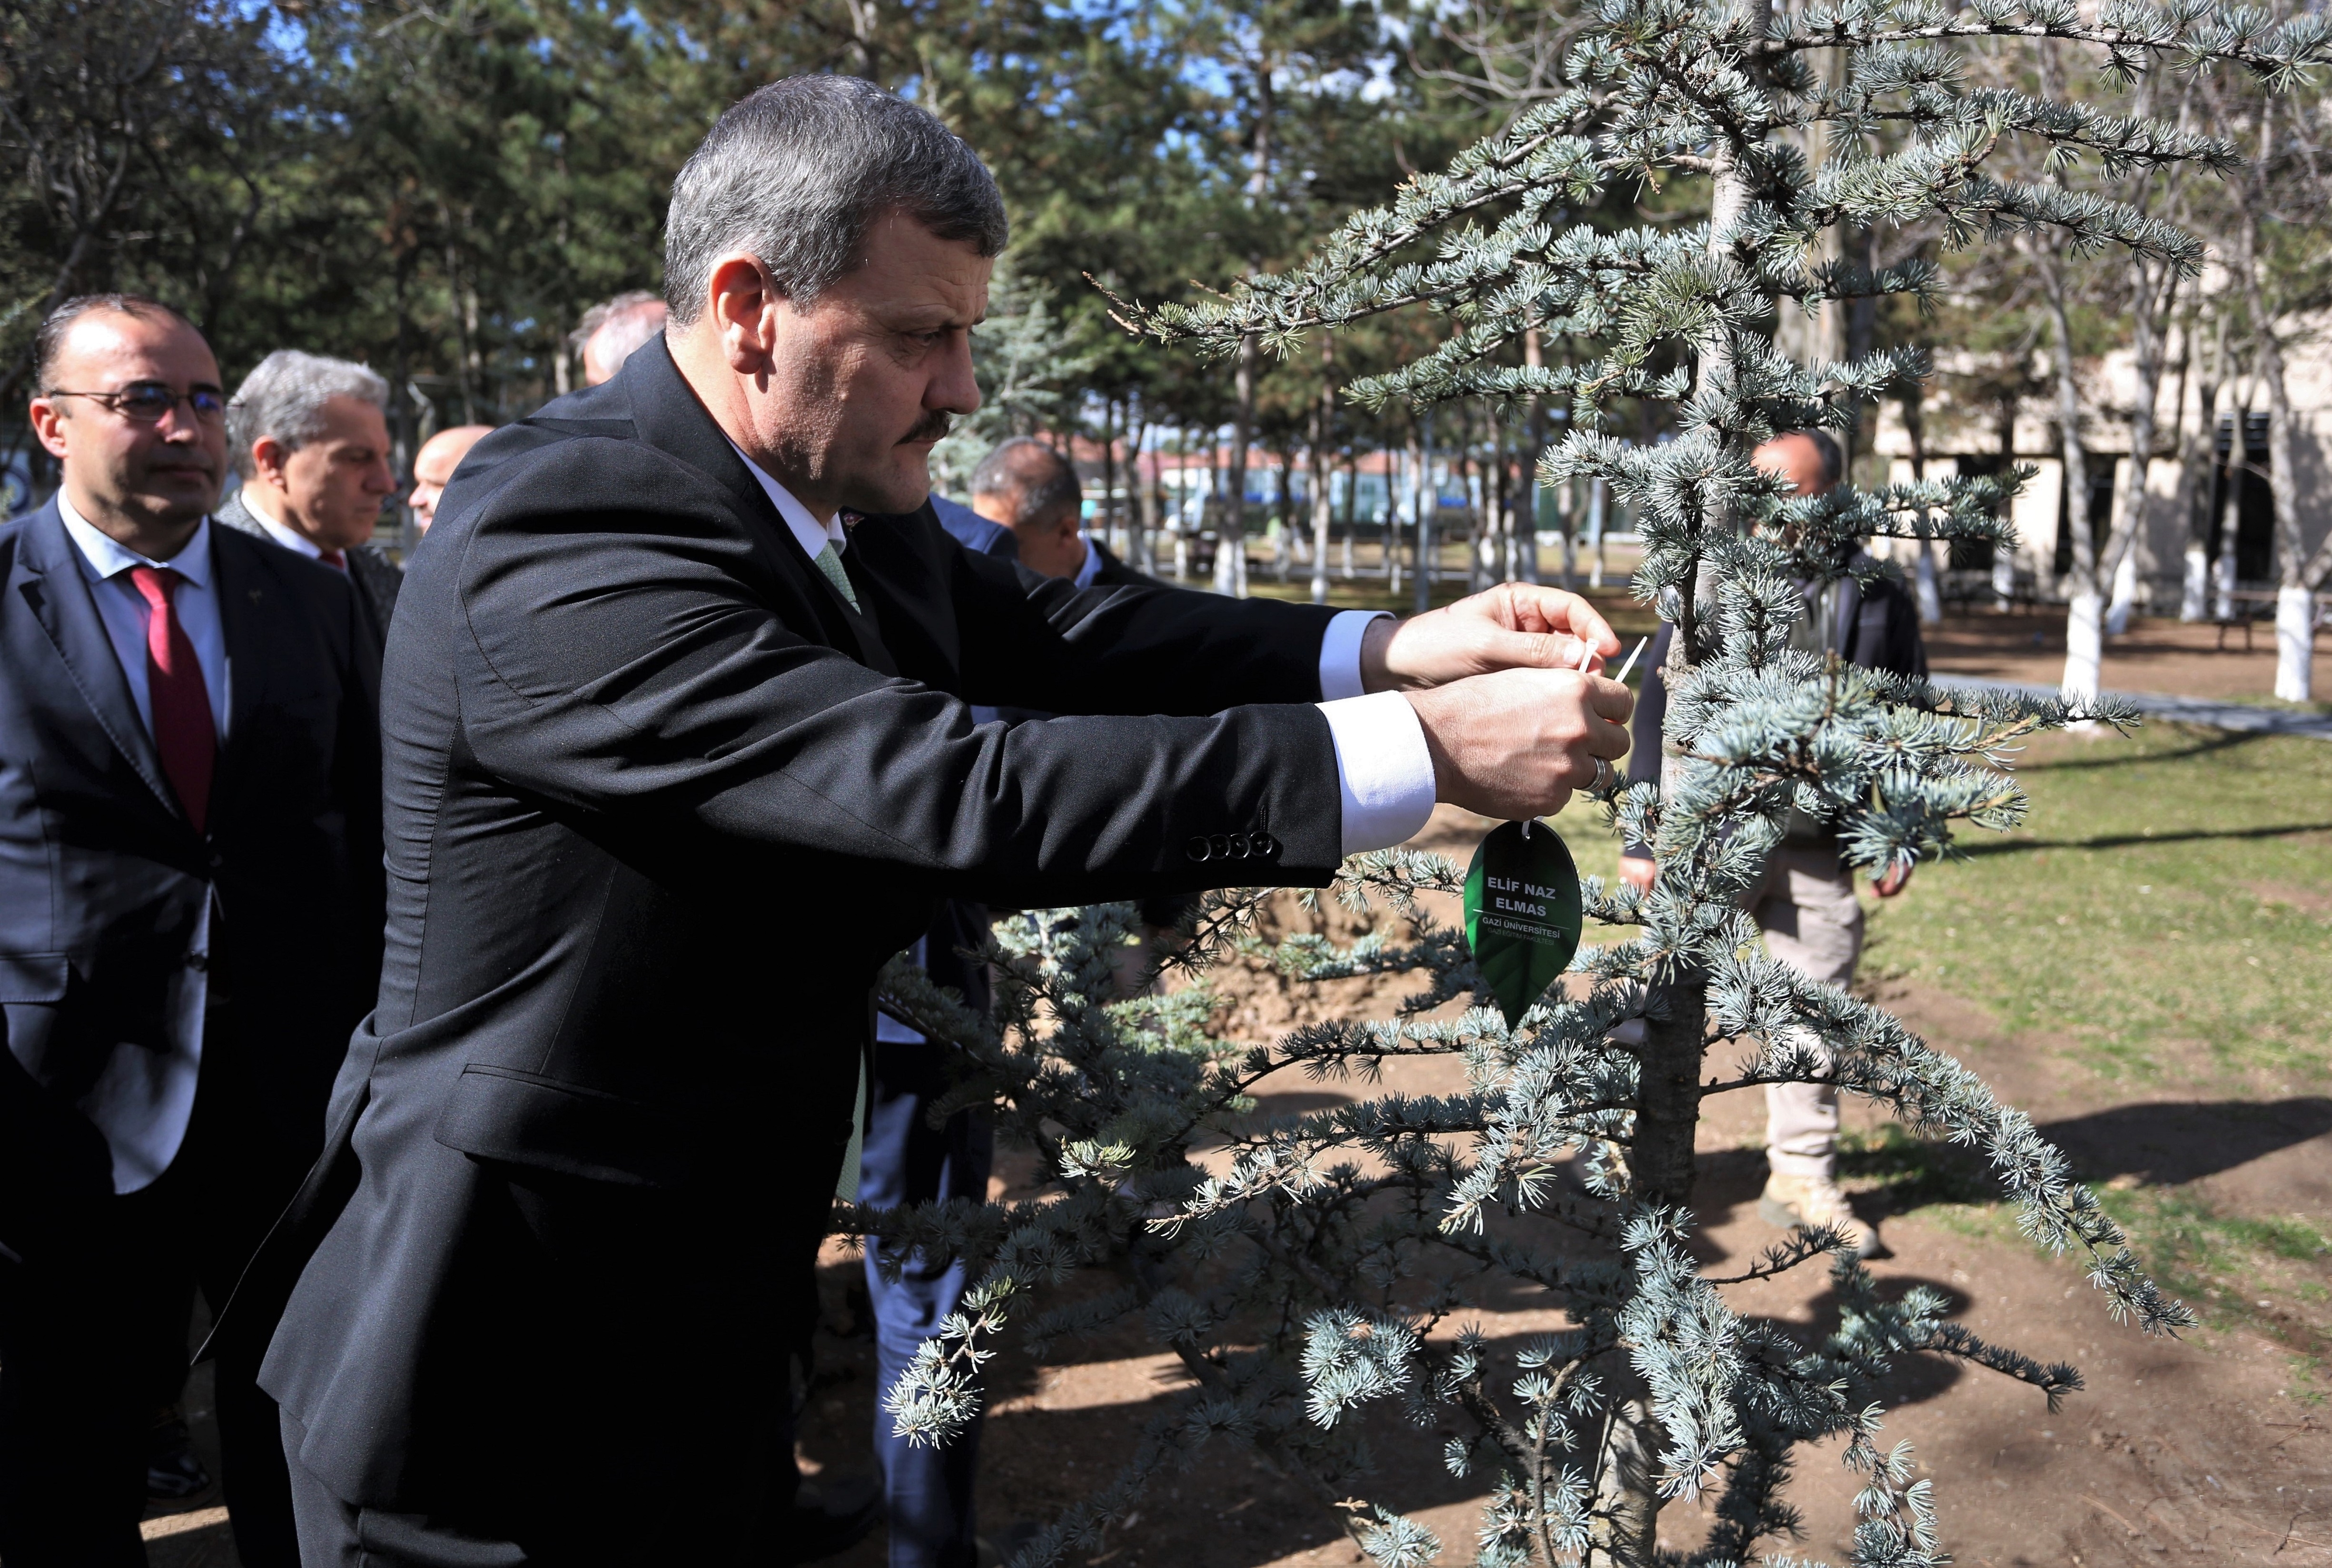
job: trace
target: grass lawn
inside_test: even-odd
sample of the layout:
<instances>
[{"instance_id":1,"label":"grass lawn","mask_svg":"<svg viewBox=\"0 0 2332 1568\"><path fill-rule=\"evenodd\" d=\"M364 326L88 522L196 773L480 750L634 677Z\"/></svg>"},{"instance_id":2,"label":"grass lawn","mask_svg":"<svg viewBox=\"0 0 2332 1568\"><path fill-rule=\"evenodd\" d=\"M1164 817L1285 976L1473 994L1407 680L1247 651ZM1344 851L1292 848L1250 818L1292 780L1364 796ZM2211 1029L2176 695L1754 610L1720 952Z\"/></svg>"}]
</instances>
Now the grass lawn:
<instances>
[{"instance_id":1,"label":"grass lawn","mask_svg":"<svg viewBox=\"0 0 2332 1568\"><path fill-rule=\"evenodd\" d=\"M2238 736L2151 723L2130 736L2045 736L2015 760L2033 804L2027 827L2007 835L1966 832L1954 860L1920 866L1908 893L1884 904L1865 894L1871 918L1863 980L1902 980L1978 1005L2002 1034L2057 1053L2093 1075L2098 1107L2175 1091L2208 1099L2272 1099L2321 1094L2332 1069L2332 744L2306 738ZM2214 1326L2260 1329L2293 1347L2293 1388L2321 1398L2313 1356L2332 1340L2332 1229L2291 1211L2242 1213L2187 1188L2116 1181L2099 1193L2150 1270ZM1843 1140L1841 1172L1858 1190L1885 1190L1887 1208L2002 1243L2016 1244L2015 1215L1975 1156L1886 1127ZM1572 809L1556 819L1583 872L1610 875L1618 849L1591 810Z\"/></svg>"},{"instance_id":2,"label":"grass lawn","mask_svg":"<svg viewBox=\"0 0 2332 1568\"><path fill-rule=\"evenodd\" d=\"M1865 895L1870 920L1864 978L1914 980L1981 1005L2005 1033L2052 1037L2088 1066L2109 1076L2154 1081L2170 1062L2205 1054L2217 1076L2261 1076L2257 1087L2313 1091L2332 1075L2332 744L2308 738L2233 735L2151 723L2128 737L2046 735L2017 759L2015 771L2032 798L2027 826L2007 834L1964 831L1954 859L1920 866L1907 893L1885 904ZM1592 809L1572 808L1555 820L1583 872L1610 876L1619 850Z\"/></svg>"},{"instance_id":3,"label":"grass lawn","mask_svg":"<svg viewBox=\"0 0 2332 1568\"><path fill-rule=\"evenodd\" d=\"M1966 834L1959 860L1921 867L1910 893L1874 912L1865 972L1918 980L1982 1005L2008 1031L2057 1037L2098 1071L2146 1079L2199 1046L2222 1073L2265 1076L2286 1088L2318 1085L2332 1069L2332 744L2312 739L2235 735L2150 724L2131 737L2050 736L2032 746L2016 770L2033 802L2028 826L2005 835Z\"/></svg>"}]
</instances>

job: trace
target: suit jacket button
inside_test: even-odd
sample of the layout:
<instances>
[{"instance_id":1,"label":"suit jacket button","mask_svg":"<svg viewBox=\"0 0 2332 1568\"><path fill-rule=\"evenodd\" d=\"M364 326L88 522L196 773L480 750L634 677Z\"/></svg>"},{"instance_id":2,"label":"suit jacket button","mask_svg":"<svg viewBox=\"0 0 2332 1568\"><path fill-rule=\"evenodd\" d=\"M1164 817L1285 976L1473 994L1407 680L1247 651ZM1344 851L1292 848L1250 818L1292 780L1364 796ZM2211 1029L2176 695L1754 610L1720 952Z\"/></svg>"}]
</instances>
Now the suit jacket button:
<instances>
[{"instance_id":1,"label":"suit jacket button","mask_svg":"<svg viewBox=\"0 0 2332 1568\"><path fill-rule=\"evenodd\" d=\"M1220 858L1228 858L1231 855L1228 836L1219 834L1210 836L1209 842L1212 856Z\"/></svg>"},{"instance_id":2,"label":"suit jacket button","mask_svg":"<svg viewBox=\"0 0 2332 1568\"><path fill-rule=\"evenodd\" d=\"M1229 839L1231 856L1235 858L1246 858L1250 853L1250 844L1247 836L1242 833L1235 833L1228 836Z\"/></svg>"},{"instance_id":3,"label":"suit jacket button","mask_svg":"<svg viewBox=\"0 0 2332 1568\"><path fill-rule=\"evenodd\" d=\"M1203 862L1209 858L1210 853L1209 839L1204 836L1194 836L1189 840L1186 849L1187 856L1193 861Z\"/></svg>"},{"instance_id":4,"label":"suit jacket button","mask_svg":"<svg viewBox=\"0 0 2332 1568\"><path fill-rule=\"evenodd\" d=\"M1280 846L1274 837L1266 832L1258 832L1249 836L1249 843L1256 856L1267 858L1275 856L1279 853Z\"/></svg>"}]
</instances>

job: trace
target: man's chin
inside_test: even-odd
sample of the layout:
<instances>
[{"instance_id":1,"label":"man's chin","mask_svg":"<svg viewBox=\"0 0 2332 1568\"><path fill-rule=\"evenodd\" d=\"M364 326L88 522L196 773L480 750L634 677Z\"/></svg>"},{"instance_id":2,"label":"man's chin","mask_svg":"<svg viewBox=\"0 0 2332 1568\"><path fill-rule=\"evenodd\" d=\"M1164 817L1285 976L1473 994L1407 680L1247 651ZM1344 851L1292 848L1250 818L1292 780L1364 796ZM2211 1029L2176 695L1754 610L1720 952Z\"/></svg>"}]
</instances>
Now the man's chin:
<instances>
[{"instance_id":1,"label":"man's chin","mask_svg":"<svg viewBox=\"0 0 2332 1568\"><path fill-rule=\"evenodd\" d=\"M182 484L160 484L128 498L129 509L165 527L190 525L215 510L218 501L218 487L205 481Z\"/></svg>"},{"instance_id":2,"label":"man's chin","mask_svg":"<svg viewBox=\"0 0 2332 1568\"><path fill-rule=\"evenodd\" d=\"M889 474L870 477L863 485L855 486L841 504L852 511L869 515L903 515L920 510L931 494L928 465L920 454L910 468L903 464Z\"/></svg>"}]
</instances>

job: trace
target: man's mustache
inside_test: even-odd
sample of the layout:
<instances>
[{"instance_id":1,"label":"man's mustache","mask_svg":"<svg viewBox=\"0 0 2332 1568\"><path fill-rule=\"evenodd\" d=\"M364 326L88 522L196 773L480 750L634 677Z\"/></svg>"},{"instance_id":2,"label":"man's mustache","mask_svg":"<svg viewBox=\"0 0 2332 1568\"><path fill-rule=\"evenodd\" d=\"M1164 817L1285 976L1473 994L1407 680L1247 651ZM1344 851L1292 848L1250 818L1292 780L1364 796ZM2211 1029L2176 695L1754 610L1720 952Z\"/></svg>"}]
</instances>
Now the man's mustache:
<instances>
[{"instance_id":1,"label":"man's mustache","mask_svg":"<svg viewBox=\"0 0 2332 1568\"><path fill-rule=\"evenodd\" d=\"M936 410L929 414L916 424L902 439L902 444L936 442L944 438L950 434L952 426L951 416L944 410Z\"/></svg>"}]
</instances>

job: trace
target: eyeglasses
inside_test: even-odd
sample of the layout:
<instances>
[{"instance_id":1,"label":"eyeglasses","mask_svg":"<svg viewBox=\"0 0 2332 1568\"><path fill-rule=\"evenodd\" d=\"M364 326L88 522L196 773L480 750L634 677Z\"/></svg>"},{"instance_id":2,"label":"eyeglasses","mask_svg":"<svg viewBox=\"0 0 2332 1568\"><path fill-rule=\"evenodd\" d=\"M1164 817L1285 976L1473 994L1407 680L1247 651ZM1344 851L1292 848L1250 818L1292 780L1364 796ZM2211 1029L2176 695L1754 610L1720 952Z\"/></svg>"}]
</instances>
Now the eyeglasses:
<instances>
[{"instance_id":1,"label":"eyeglasses","mask_svg":"<svg viewBox=\"0 0 2332 1568\"><path fill-rule=\"evenodd\" d=\"M228 405L226 396L219 389L201 387L181 394L161 382L139 382L114 392L52 390L43 395L50 397L85 397L103 404L111 411L132 422L147 425L158 424L173 409L183 402L195 417L206 423L222 422Z\"/></svg>"}]
</instances>

